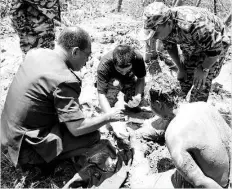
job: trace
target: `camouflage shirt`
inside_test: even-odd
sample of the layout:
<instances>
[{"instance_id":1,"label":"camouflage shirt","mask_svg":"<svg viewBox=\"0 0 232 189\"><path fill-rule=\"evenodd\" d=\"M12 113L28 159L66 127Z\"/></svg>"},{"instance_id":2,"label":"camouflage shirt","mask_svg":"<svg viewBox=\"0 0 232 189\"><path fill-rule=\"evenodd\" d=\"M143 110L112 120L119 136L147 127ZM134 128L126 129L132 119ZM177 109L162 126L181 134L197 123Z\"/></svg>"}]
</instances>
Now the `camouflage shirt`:
<instances>
[{"instance_id":1,"label":"camouflage shirt","mask_svg":"<svg viewBox=\"0 0 232 189\"><path fill-rule=\"evenodd\" d=\"M164 46L167 50L171 49L174 44L179 44L182 51L185 56L197 55L205 52L206 56L211 56L211 57L219 55L221 53L223 46L223 42L228 44L229 42L228 38L226 34L225 27L221 19L205 9L196 7L188 6L181 6L172 8L172 15L174 22L173 29L167 38L163 40Z\"/></svg>"},{"instance_id":2,"label":"camouflage shirt","mask_svg":"<svg viewBox=\"0 0 232 189\"><path fill-rule=\"evenodd\" d=\"M16 11L17 13L19 9L26 9L27 11L28 12L33 15L39 15L39 13L41 13L50 19L55 19L59 21L60 21L60 13L59 0L12 0L11 5L11 10L10 10L12 14L15 14Z\"/></svg>"}]
</instances>

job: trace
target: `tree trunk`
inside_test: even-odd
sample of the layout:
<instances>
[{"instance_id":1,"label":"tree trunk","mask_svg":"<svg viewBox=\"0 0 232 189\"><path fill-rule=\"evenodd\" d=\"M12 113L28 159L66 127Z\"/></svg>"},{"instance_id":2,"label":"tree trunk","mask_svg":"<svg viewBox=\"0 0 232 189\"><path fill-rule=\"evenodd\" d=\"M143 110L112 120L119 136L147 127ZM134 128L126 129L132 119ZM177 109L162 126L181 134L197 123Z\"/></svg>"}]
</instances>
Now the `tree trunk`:
<instances>
[{"instance_id":1,"label":"tree trunk","mask_svg":"<svg viewBox=\"0 0 232 189\"><path fill-rule=\"evenodd\" d=\"M217 8L216 3L217 3L216 0L214 0L214 14L217 15L217 9L216 6Z\"/></svg>"},{"instance_id":2,"label":"tree trunk","mask_svg":"<svg viewBox=\"0 0 232 189\"><path fill-rule=\"evenodd\" d=\"M172 3L172 7L174 7L174 5L175 5L177 0L173 0Z\"/></svg>"},{"instance_id":3,"label":"tree trunk","mask_svg":"<svg viewBox=\"0 0 232 189\"><path fill-rule=\"evenodd\" d=\"M117 11L120 12L122 3L123 0L118 0Z\"/></svg>"},{"instance_id":4,"label":"tree trunk","mask_svg":"<svg viewBox=\"0 0 232 189\"><path fill-rule=\"evenodd\" d=\"M201 2L201 0L197 0L196 5L194 6L198 7Z\"/></svg>"},{"instance_id":5,"label":"tree trunk","mask_svg":"<svg viewBox=\"0 0 232 189\"><path fill-rule=\"evenodd\" d=\"M174 7L178 6L182 6L183 1L181 0L176 0L176 3L175 1Z\"/></svg>"},{"instance_id":6,"label":"tree trunk","mask_svg":"<svg viewBox=\"0 0 232 189\"><path fill-rule=\"evenodd\" d=\"M228 26L229 26L229 25L231 22L232 13L230 13L226 18L224 22L225 25Z\"/></svg>"}]
</instances>

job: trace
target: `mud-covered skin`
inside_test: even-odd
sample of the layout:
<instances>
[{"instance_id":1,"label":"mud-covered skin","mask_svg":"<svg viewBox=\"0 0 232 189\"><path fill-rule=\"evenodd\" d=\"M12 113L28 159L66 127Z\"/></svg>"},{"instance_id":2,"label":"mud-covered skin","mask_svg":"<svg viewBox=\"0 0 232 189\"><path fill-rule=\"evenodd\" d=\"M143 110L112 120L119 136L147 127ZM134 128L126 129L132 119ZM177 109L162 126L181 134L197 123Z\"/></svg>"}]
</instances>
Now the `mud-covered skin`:
<instances>
[{"instance_id":1,"label":"mud-covered skin","mask_svg":"<svg viewBox=\"0 0 232 189\"><path fill-rule=\"evenodd\" d=\"M152 182L151 182L153 175L148 173L150 172L150 169L149 162L147 158L146 159L144 154L145 152L147 147L141 143L141 141L136 139L135 132L134 134L131 130L130 132L130 142L134 152L132 164L130 170L130 174L129 178L130 188L152 188Z\"/></svg>"},{"instance_id":2,"label":"mud-covered skin","mask_svg":"<svg viewBox=\"0 0 232 189\"><path fill-rule=\"evenodd\" d=\"M221 116L217 111L205 103L201 102L186 104L181 106L175 118L170 123L165 134L166 143L172 158L177 169L182 176L195 187L203 187L218 188L228 186L231 163L231 142L232 130L225 122Z\"/></svg>"}]
</instances>

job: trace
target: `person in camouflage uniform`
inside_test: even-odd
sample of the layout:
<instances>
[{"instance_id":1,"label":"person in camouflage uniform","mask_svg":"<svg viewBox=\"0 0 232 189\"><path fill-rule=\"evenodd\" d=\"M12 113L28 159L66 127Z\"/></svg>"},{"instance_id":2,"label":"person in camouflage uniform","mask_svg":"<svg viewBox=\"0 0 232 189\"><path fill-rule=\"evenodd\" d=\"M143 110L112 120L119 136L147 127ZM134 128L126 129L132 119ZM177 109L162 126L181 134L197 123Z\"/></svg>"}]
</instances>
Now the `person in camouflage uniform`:
<instances>
[{"instance_id":1,"label":"person in camouflage uniform","mask_svg":"<svg viewBox=\"0 0 232 189\"><path fill-rule=\"evenodd\" d=\"M18 33L20 40L20 47L22 51L26 54L29 50L36 47L49 48L53 49L54 47L55 34L54 29L54 19L60 21L60 11L59 0L41 0L43 1L35 0L12 0L10 12L12 16L12 23L13 27Z\"/></svg>"},{"instance_id":2,"label":"person in camouflage uniform","mask_svg":"<svg viewBox=\"0 0 232 189\"><path fill-rule=\"evenodd\" d=\"M152 74L152 69L157 71L156 72L156 73L161 71L161 69L158 62L158 59L162 60L168 66L170 70L176 70L176 66L175 65L168 55L166 51L164 51L163 46L161 41L154 38L153 38L150 40L146 41L145 46L145 50L144 59L148 67L149 72ZM171 5L169 0L169 2L165 0L143 0L143 7L145 7L154 2L163 2L165 5L170 6L180 6L183 4L182 0L173 0Z\"/></svg>"},{"instance_id":3,"label":"person in camouflage uniform","mask_svg":"<svg viewBox=\"0 0 232 189\"><path fill-rule=\"evenodd\" d=\"M144 33L143 40L159 39L163 41L164 47L172 58L178 68L177 76L182 88L183 96L186 96L190 90L191 91L190 102L199 101L207 101L212 82L212 80L219 75L226 53L231 42L230 38L226 32L226 27L221 19L216 16L205 9L191 6L184 6L169 8L161 2L154 2L145 8L144 15ZM181 60L178 53L177 44L179 44L182 51L183 60Z\"/></svg>"}]
</instances>

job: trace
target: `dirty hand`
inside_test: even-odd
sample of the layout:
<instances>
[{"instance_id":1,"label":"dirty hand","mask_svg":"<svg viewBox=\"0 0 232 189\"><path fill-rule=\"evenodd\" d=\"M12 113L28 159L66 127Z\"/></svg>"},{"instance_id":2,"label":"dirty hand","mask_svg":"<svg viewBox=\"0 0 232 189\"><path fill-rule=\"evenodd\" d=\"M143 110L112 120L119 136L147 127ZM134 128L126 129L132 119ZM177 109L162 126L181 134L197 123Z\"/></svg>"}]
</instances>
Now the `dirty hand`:
<instances>
[{"instance_id":1,"label":"dirty hand","mask_svg":"<svg viewBox=\"0 0 232 189\"><path fill-rule=\"evenodd\" d=\"M137 94L137 95L132 97L132 100L128 100L130 101L127 103L130 108L132 108L136 107L140 104L141 100L141 94Z\"/></svg>"},{"instance_id":2,"label":"dirty hand","mask_svg":"<svg viewBox=\"0 0 232 189\"><path fill-rule=\"evenodd\" d=\"M208 75L208 72L206 72L202 71L202 70L201 68L197 68L195 71L194 75L193 84L194 87L199 90L199 89L203 89L205 86L206 79Z\"/></svg>"},{"instance_id":3,"label":"dirty hand","mask_svg":"<svg viewBox=\"0 0 232 189\"><path fill-rule=\"evenodd\" d=\"M177 73L177 78L179 81L183 80L184 82L187 78L187 74L185 70L183 69L179 69Z\"/></svg>"},{"instance_id":4,"label":"dirty hand","mask_svg":"<svg viewBox=\"0 0 232 189\"><path fill-rule=\"evenodd\" d=\"M109 119L110 121L114 121L125 120L124 109L116 108L111 108L110 112L108 113Z\"/></svg>"}]
</instances>

